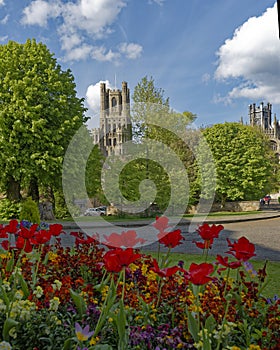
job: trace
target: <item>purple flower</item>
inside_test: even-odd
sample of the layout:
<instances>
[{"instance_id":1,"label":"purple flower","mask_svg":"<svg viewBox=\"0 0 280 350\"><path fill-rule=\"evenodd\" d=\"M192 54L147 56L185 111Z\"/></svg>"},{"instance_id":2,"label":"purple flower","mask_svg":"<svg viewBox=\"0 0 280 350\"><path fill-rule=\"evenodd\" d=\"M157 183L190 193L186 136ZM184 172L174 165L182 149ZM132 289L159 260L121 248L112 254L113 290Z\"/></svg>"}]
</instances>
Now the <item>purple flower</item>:
<instances>
[{"instance_id":1,"label":"purple flower","mask_svg":"<svg viewBox=\"0 0 280 350\"><path fill-rule=\"evenodd\" d=\"M89 329L89 325L88 325L83 329L80 325L80 324L76 322L75 325L75 330L76 336L79 341L87 341L94 333L94 331L90 332Z\"/></svg>"}]
</instances>

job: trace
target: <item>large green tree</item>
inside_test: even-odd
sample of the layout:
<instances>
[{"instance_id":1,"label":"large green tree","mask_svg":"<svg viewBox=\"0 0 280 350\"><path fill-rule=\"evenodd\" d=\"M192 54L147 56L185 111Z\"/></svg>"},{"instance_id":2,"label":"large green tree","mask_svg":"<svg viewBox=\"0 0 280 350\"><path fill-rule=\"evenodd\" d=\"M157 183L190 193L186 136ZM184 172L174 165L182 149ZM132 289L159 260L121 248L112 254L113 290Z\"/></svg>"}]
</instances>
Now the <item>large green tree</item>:
<instances>
[{"instance_id":1,"label":"large green tree","mask_svg":"<svg viewBox=\"0 0 280 350\"><path fill-rule=\"evenodd\" d=\"M70 70L63 71L61 67L45 45L34 40L28 40L23 44L11 41L0 47L0 159L1 173L0 177L2 188L6 193L8 198L12 200L19 200L21 187L28 187L33 199L38 200L38 186L51 186L55 188L60 186L62 162L69 141L79 127L85 122L83 100L76 96L76 87L73 76Z\"/></svg>"},{"instance_id":2,"label":"large green tree","mask_svg":"<svg viewBox=\"0 0 280 350\"><path fill-rule=\"evenodd\" d=\"M260 198L265 194L276 188L277 184L277 176L279 167L277 158L274 152L269 148L269 141L266 136L257 128L239 123L225 123L214 125L203 130L203 134L211 150L214 160L214 164L216 172L216 192L217 198L223 205L226 200L255 200ZM207 155L201 154L204 164L204 177L207 175L207 168L212 169L213 164L209 163L207 167Z\"/></svg>"},{"instance_id":3,"label":"large green tree","mask_svg":"<svg viewBox=\"0 0 280 350\"><path fill-rule=\"evenodd\" d=\"M142 156L128 165L121 174L121 185L122 191L126 198L132 201L140 199L139 184L146 179L151 180L151 182L145 182L145 186L141 187L143 198L148 197L149 193L153 193L155 186L157 191L155 201L163 211L171 202L178 207L183 207L188 200L187 196L193 197L193 192L192 187L187 195L185 191L177 191L176 197L171 200L170 196L174 188L186 188L193 183L193 178L195 177L194 156L188 145L190 138L186 131L188 125L196 118L191 112L178 113L172 110L169 105L169 98L164 97L164 90L156 87L154 79L146 76L136 85L132 98L133 100L132 112L133 132L133 140L141 145L147 145L146 150L142 148ZM178 165L183 165L180 169L182 176L178 175ZM186 183L186 178L183 173L188 173L188 183Z\"/></svg>"}]
</instances>

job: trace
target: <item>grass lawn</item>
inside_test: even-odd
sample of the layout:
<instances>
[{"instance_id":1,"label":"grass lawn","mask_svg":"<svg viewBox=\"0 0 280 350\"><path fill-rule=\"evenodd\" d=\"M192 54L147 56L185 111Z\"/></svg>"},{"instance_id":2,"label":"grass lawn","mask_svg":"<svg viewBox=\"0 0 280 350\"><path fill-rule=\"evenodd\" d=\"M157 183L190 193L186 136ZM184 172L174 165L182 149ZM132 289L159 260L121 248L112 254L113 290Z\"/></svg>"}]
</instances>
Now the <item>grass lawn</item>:
<instances>
[{"instance_id":1,"label":"grass lawn","mask_svg":"<svg viewBox=\"0 0 280 350\"><path fill-rule=\"evenodd\" d=\"M268 261L266 270L267 274L266 285L262 292L265 297L273 298L275 294L280 298L280 278L279 280L280 272L280 262L272 262ZM177 265L178 261L184 261L184 268L188 269L191 263L196 263L198 264L204 262L204 258L200 255L193 254L171 253L170 256L170 266ZM257 260L252 259L250 261L256 271L263 268L265 262ZM157 258L157 252L143 252L153 256ZM210 263L214 261L215 256L208 256L208 262ZM232 274L235 278L235 269Z\"/></svg>"}]
</instances>

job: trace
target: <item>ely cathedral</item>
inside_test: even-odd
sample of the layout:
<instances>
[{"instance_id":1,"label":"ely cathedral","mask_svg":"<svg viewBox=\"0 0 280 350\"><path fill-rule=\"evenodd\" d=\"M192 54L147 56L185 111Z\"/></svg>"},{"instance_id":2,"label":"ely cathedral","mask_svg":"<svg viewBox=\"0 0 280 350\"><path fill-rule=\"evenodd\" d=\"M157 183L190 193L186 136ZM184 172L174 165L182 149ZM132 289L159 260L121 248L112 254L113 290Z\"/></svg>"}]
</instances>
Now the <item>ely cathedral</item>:
<instances>
[{"instance_id":1,"label":"ely cathedral","mask_svg":"<svg viewBox=\"0 0 280 350\"><path fill-rule=\"evenodd\" d=\"M94 144L98 144L102 152L106 156L114 154L116 155L120 155L124 154L123 143L132 140L132 130L130 118L130 93L126 82L122 82L122 90L114 89L107 89L105 83L100 83L100 127L92 130L93 142Z\"/></svg>"},{"instance_id":2,"label":"ely cathedral","mask_svg":"<svg viewBox=\"0 0 280 350\"><path fill-rule=\"evenodd\" d=\"M106 83L100 83L100 120L99 127L92 130L93 143L98 145L105 156L114 154L117 155L122 155L124 152L123 143L132 140L132 129L130 117L130 91L126 82L122 82L122 90L106 88ZM250 125L259 127L270 139L271 146L280 159L280 125L276 117L276 115L272 116L272 106L269 102L265 106L263 102L258 106L254 103L249 106L248 116Z\"/></svg>"},{"instance_id":3,"label":"ely cathedral","mask_svg":"<svg viewBox=\"0 0 280 350\"><path fill-rule=\"evenodd\" d=\"M258 126L270 139L271 147L276 153L280 158L280 126L275 114L272 118L272 106L269 102L265 106L263 102L258 107L254 104L249 105L249 121L250 125L254 126Z\"/></svg>"}]
</instances>

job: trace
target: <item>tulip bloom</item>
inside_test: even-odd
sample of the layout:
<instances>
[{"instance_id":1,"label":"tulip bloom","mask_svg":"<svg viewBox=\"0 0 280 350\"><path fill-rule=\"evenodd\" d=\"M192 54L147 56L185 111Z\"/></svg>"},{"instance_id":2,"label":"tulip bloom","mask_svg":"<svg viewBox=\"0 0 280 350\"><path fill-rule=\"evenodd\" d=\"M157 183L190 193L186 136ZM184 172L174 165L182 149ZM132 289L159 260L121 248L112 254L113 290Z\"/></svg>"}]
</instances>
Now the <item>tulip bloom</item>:
<instances>
[{"instance_id":1,"label":"tulip bloom","mask_svg":"<svg viewBox=\"0 0 280 350\"><path fill-rule=\"evenodd\" d=\"M228 261L228 257L222 257L221 255L217 255L216 257L217 263L225 267L226 268L220 268L218 269L218 273L219 273L227 268L234 269L239 268L241 266L241 262L239 261L230 262Z\"/></svg>"},{"instance_id":2,"label":"tulip bloom","mask_svg":"<svg viewBox=\"0 0 280 350\"><path fill-rule=\"evenodd\" d=\"M218 238L220 231L224 229L224 226L220 225L215 225L214 223L211 227L210 225L206 223L198 227L197 231L201 237L204 241L205 242L198 242L194 241L194 242L198 248L203 249L207 249L212 248L212 243L213 245L214 238Z\"/></svg>"},{"instance_id":3,"label":"tulip bloom","mask_svg":"<svg viewBox=\"0 0 280 350\"><path fill-rule=\"evenodd\" d=\"M239 238L237 242L231 243L232 242L228 239L227 238L229 248L231 249L226 253L233 255L237 260L243 261L247 261L252 257L256 255L255 252L255 245L249 242L247 238L243 236L244 237Z\"/></svg>"},{"instance_id":4,"label":"tulip bloom","mask_svg":"<svg viewBox=\"0 0 280 350\"><path fill-rule=\"evenodd\" d=\"M158 265L157 260L153 259L153 267L150 269L153 271L161 277L169 277L173 275L179 270L182 270L177 266L175 266L167 268L160 269Z\"/></svg>"},{"instance_id":5,"label":"tulip bloom","mask_svg":"<svg viewBox=\"0 0 280 350\"><path fill-rule=\"evenodd\" d=\"M198 264L192 263L190 266L189 270L187 273L187 279L192 283L196 285L203 285L207 283L213 279L209 276L214 271L214 267L213 265L208 263L204 263Z\"/></svg>"},{"instance_id":6,"label":"tulip bloom","mask_svg":"<svg viewBox=\"0 0 280 350\"><path fill-rule=\"evenodd\" d=\"M117 249L107 251L103 258L104 262L104 266L108 272L119 272L124 268L122 267L127 267L132 263L141 257L141 254L134 253L133 249L132 248L128 248L124 250L119 248L115 248Z\"/></svg>"},{"instance_id":7,"label":"tulip bloom","mask_svg":"<svg viewBox=\"0 0 280 350\"><path fill-rule=\"evenodd\" d=\"M169 248L173 248L183 243L180 241L184 240L184 238L181 234L181 230L179 229L176 230L171 232L165 233L160 233L158 234L159 242Z\"/></svg>"},{"instance_id":8,"label":"tulip bloom","mask_svg":"<svg viewBox=\"0 0 280 350\"><path fill-rule=\"evenodd\" d=\"M139 243L142 244L146 241L142 238L137 238L137 234L135 230L127 230L129 231L124 231L120 234L116 233L113 233L108 236L104 235L106 242L103 243L109 247L116 247L120 248L122 247L127 248L131 248L135 246Z\"/></svg>"},{"instance_id":9,"label":"tulip bloom","mask_svg":"<svg viewBox=\"0 0 280 350\"><path fill-rule=\"evenodd\" d=\"M80 325L80 324L76 322L75 325L75 331L77 339L82 342L85 341L87 341L94 333L94 331L89 332L89 325L88 325L83 329Z\"/></svg>"},{"instance_id":10,"label":"tulip bloom","mask_svg":"<svg viewBox=\"0 0 280 350\"><path fill-rule=\"evenodd\" d=\"M14 219L12 220L10 220L9 224L5 226L5 228L6 232L11 233L17 233L18 229L18 221Z\"/></svg>"},{"instance_id":11,"label":"tulip bloom","mask_svg":"<svg viewBox=\"0 0 280 350\"><path fill-rule=\"evenodd\" d=\"M49 225L49 230L52 236L58 236L62 233L64 233L63 229L63 225L59 224L53 224Z\"/></svg>"},{"instance_id":12,"label":"tulip bloom","mask_svg":"<svg viewBox=\"0 0 280 350\"><path fill-rule=\"evenodd\" d=\"M156 222L154 223L153 224L154 227L162 233L166 231L165 230L169 228L168 221L169 223L169 219L167 217L163 216L159 217L156 217Z\"/></svg>"}]
</instances>

